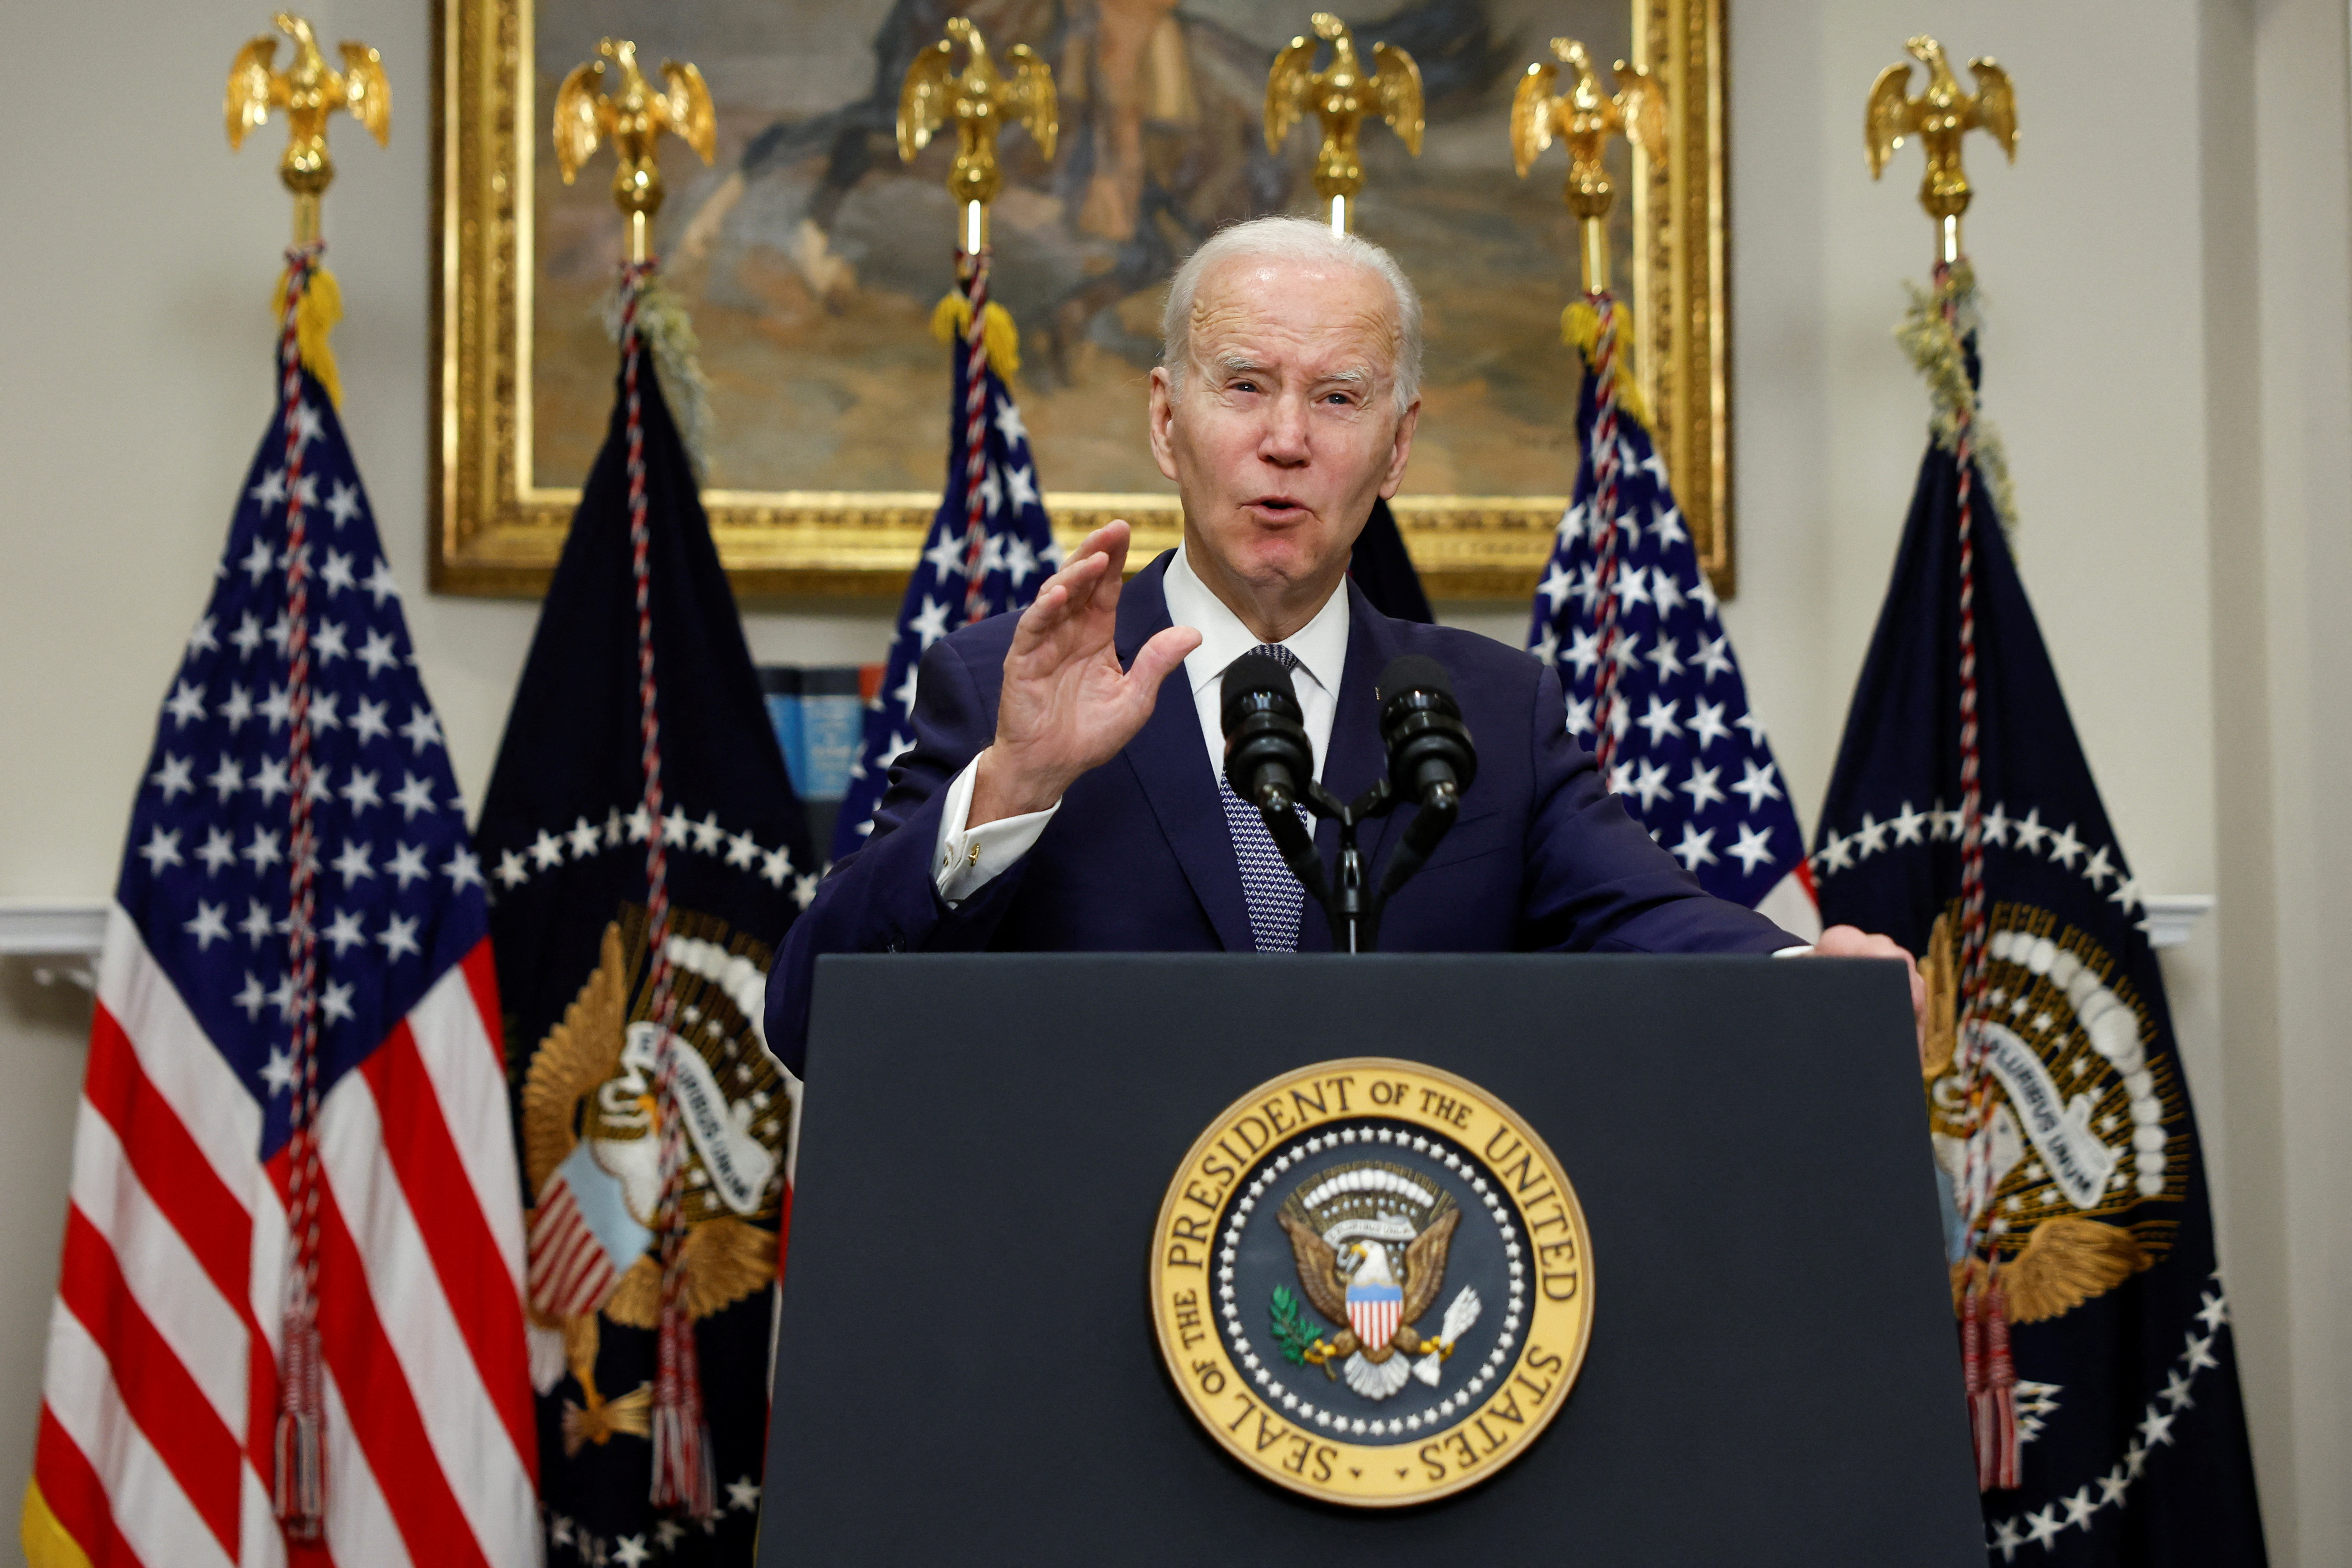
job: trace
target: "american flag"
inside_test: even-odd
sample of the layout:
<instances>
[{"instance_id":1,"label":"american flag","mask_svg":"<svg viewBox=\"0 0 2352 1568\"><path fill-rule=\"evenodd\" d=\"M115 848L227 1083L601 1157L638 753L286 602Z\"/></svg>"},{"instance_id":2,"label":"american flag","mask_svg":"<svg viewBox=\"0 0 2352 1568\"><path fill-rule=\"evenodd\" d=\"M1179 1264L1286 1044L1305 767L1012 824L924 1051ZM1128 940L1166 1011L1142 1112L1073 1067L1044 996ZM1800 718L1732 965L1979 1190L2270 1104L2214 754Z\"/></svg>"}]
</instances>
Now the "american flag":
<instances>
[{"instance_id":1,"label":"american flag","mask_svg":"<svg viewBox=\"0 0 2352 1568\"><path fill-rule=\"evenodd\" d=\"M1616 531L1613 588L1604 596L1601 549L1604 521L1596 508L1596 379L1588 370L1580 396L1578 426L1582 451L1573 496L1534 600L1528 647L1559 671L1570 733L1595 746L1604 721L1612 734L1607 782L1631 813L1715 895L1755 909L1807 941L1822 929L1799 823L1759 716L1752 710L1708 581L1648 429L1623 410L1617 416ZM1609 658L1617 672L1606 715L1599 714L1604 597L1614 600L1615 620Z\"/></svg>"},{"instance_id":2,"label":"american flag","mask_svg":"<svg viewBox=\"0 0 2352 1568\"><path fill-rule=\"evenodd\" d=\"M945 492L908 586L881 688L866 712L863 740L836 824L832 857L839 860L862 847L886 790L889 764L914 743L909 727L920 658L931 646L958 626L1029 604L1064 557L1053 538L1025 426L1009 389L988 356L980 324L985 316L985 269L959 256L971 323L954 344L954 388Z\"/></svg>"},{"instance_id":3,"label":"american flag","mask_svg":"<svg viewBox=\"0 0 2352 1568\"><path fill-rule=\"evenodd\" d=\"M249 470L211 594L163 705L104 940L25 1537L34 1560L103 1563L522 1563L536 1556L535 1447L520 1289L523 1240L482 881L437 721L415 670L400 598L332 403L310 373L288 365L279 411ZM314 879L317 1184L316 1320L323 1377L324 1538L289 1548L272 1510L282 1335L299 1252L288 1205L300 1079L293 910L297 712L289 573L289 499L306 532L309 716L308 819Z\"/></svg>"}]
</instances>

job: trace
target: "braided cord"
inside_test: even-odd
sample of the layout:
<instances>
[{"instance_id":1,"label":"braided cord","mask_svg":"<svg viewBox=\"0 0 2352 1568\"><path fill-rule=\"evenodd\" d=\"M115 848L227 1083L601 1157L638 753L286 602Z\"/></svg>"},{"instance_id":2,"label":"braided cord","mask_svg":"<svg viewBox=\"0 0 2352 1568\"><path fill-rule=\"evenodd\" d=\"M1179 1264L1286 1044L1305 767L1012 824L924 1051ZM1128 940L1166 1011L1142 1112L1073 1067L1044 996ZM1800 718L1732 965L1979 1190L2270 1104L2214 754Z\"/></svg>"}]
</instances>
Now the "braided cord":
<instances>
[{"instance_id":1,"label":"braided cord","mask_svg":"<svg viewBox=\"0 0 2352 1568\"><path fill-rule=\"evenodd\" d=\"M319 1106L318 956L315 926L318 848L311 814L313 784L307 520L303 486L302 375L297 319L324 245L315 240L289 248L279 348L287 521L285 556L289 752L289 1020L299 1092L293 1097L288 1150L288 1215L296 1255L287 1285L273 1492L274 1510L290 1539L307 1542L320 1539L324 1530L323 1384L317 1312L321 1173L317 1131Z\"/></svg>"},{"instance_id":2,"label":"braided cord","mask_svg":"<svg viewBox=\"0 0 2352 1568\"><path fill-rule=\"evenodd\" d=\"M1961 909L1957 1035L1969 1132L1963 1172L1967 1281L1961 1304L1964 1374L1980 1491L2020 1485L2021 1445L2015 1413L2015 1377L1990 1200L1993 1184L1992 1115L1983 1030L1987 967L1979 690L1978 676L1976 605L1978 582L1973 521L1975 390L1971 384L1954 405L1958 564L1960 786ZM1934 279L1947 330L1958 342L1958 290L1952 263L1938 262ZM1974 1266L1979 1249L1984 1254L1982 1269Z\"/></svg>"},{"instance_id":3,"label":"braided cord","mask_svg":"<svg viewBox=\"0 0 2352 1568\"><path fill-rule=\"evenodd\" d=\"M1593 517L1597 541L1596 609L1599 663L1595 673L1594 714L1597 766L1605 784L1619 738L1616 709L1619 664L1614 656L1620 610L1615 591L1619 539L1618 498L1622 447L1617 436L1620 400L1617 312L1613 298L1605 289L1587 294L1598 320L1592 365L1595 384L1595 416L1592 427Z\"/></svg>"},{"instance_id":4,"label":"braided cord","mask_svg":"<svg viewBox=\"0 0 2352 1568\"><path fill-rule=\"evenodd\" d=\"M987 468L985 440L988 355L984 330L991 252L985 246L979 253L957 252L956 269L970 308L965 332L966 369L964 452L966 503L965 565L966 587L965 621L977 622L989 615L983 572L987 530L982 485Z\"/></svg>"},{"instance_id":5,"label":"braided cord","mask_svg":"<svg viewBox=\"0 0 2352 1568\"><path fill-rule=\"evenodd\" d=\"M1972 395L1955 405L1958 531L1961 907L1958 1027L1971 1133L1967 1163L1967 1200L1973 1226L1980 1224L1990 1179L1990 1153L1986 1126L1988 1086L1982 1070L1983 1054L1976 1027L1982 1016L1987 968L1979 713L1975 619L1976 572L1973 525ZM1948 328L1957 331L1957 303L1948 263L1938 263L1935 280Z\"/></svg>"},{"instance_id":6,"label":"braided cord","mask_svg":"<svg viewBox=\"0 0 2352 1568\"><path fill-rule=\"evenodd\" d=\"M687 1162L685 1128L677 1090L677 1047L671 1031L675 1006L668 942L669 913L658 701L650 601L650 534L641 384L644 342L639 328L640 305L655 274L651 259L624 266L623 343L629 521L638 660L643 810L648 822L646 858L646 945L650 962L646 1011L656 1026L661 1056L656 1081L661 1193L656 1221L660 1240L661 1282L653 1424L652 1501L658 1507L680 1509L698 1521L716 1513L715 1480L702 1405L696 1342L685 1297L684 1244L688 1231L683 1201Z\"/></svg>"}]
</instances>

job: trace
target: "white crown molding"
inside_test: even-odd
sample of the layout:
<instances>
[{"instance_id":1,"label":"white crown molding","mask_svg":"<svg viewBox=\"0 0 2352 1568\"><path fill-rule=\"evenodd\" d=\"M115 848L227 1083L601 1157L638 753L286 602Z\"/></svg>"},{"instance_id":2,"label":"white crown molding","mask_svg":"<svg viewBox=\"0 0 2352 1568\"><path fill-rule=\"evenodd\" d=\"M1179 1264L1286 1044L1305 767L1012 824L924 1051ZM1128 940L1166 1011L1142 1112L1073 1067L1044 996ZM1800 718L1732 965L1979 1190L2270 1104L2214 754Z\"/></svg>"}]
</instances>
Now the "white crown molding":
<instances>
[{"instance_id":1,"label":"white crown molding","mask_svg":"<svg viewBox=\"0 0 2352 1568\"><path fill-rule=\"evenodd\" d=\"M108 900L20 899L0 898L0 956L95 960L105 928ZM2213 910L2217 900L2210 894L2156 894L2146 897L2144 926L2157 949L2186 944L2201 917Z\"/></svg>"},{"instance_id":2,"label":"white crown molding","mask_svg":"<svg viewBox=\"0 0 2352 1568\"><path fill-rule=\"evenodd\" d=\"M2152 946L2160 949L2187 944L2200 919L2215 908L2216 896L2209 894L2157 894L2145 897L2143 928L2147 932Z\"/></svg>"},{"instance_id":3,"label":"white crown molding","mask_svg":"<svg viewBox=\"0 0 2352 1568\"><path fill-rule=\"evenodd\" d=\"M0 956L13 956L94 959L100 951L110 901L104 899L0 898Z\"/></svg>"},{"instance_id":4,"label":"white crown molding","mask_svg":"<svg viewBox=\"0 0 2352 1568\"><path fill-rule=\"evenodd\" d=\"M20 957L35 960L34 978L44 986L61 977L89 991L95 989L95 964L103 939L110 900L103 899L0 898L0 957Z\"/></svg>"}]
</instances>

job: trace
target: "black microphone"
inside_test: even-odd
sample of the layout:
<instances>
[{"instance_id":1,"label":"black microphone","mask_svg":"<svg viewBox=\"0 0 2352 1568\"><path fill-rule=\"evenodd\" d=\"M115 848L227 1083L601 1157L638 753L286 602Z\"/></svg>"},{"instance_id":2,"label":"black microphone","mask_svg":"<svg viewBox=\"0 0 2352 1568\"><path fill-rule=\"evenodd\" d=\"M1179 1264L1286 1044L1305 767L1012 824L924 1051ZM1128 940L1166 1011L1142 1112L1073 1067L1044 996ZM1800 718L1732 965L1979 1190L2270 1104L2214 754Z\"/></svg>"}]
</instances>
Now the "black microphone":
<instances>
[{"instance_id":1,"label":"black microphone","mask_svg":"<svg viewBox=\"0 0 2352 1568\"><path fill-rule=\"evenodd\" d=\"M1252 652L1234 660L1222 677L1222 725L1226 741L1225 776L1235 794L1269 815L1286 811L1302 796L1314 773L1313 754L1290 673L1270 656Z\"/></svg>"},{"instance_id":2,"label":"black microphone","mask_svg":"<svg viewBox=\"0 0 2352 1568\"><path fill-rule=\"evenodd\" d=\"M1447 670L1433 658L1405 654L1389 663L1376 687L1381 699L1380 729L1389 756L1391 787L1402 799L1420 805L1424 810L1451 810L1476 776L1476 757L1470 732L1463 721Z\"/></svg>"},{"instance_id":3,"label":"black microphone","mask_svg":"<svg viewBox=\"0 0 2352 1568\"><path fill-rule=\"evenodd\" d=\"M1237 795L1258 809L1280 855L1305 890L1319 905L1328 906L1328 898L1318 853L1297 805L1315 792L1313 752L1289 671L1272 657L1253 652L1234 660L1222 678L1222 728L1226 738L1225 779Z\"/></svg>"},{"instance_id":4,"label":"black microphone","mask_svg":"<svg viewBox=\"0 0 2352 1568\"><path fill-rule=\"evenodd\" d=\"M1418 870L1457 819L1461 795L1475 778L1476 756L1470 732L1462 720L1448 672L1434 658L1408 654L1392 660L1382 672L1376 689L1381 700L1380 728L1390 763L1389 786L1398 798L1416 804L1420 809L1387 860L1377 894L1377 908Z\"/></svg>"}]
</instances>

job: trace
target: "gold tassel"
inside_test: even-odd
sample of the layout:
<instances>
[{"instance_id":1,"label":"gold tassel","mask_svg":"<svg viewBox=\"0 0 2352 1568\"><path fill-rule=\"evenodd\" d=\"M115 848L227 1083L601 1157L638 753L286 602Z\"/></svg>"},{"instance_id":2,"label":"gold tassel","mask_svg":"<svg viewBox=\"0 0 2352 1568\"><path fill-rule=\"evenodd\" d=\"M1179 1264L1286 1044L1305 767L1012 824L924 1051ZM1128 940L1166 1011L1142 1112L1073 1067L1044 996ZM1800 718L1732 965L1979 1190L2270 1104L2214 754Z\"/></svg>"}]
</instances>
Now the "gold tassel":
<instances>
[{"instance_id":1,"label":"gold tassel","mask_svg":"<svg viewBox=\"0 0 2352 1568\"><path fill-rule=\"evenodd\" d=\"M28 1483L21 1514L20 1539L26 1560L32 1568L90 1568L90 1559L51 1511L36 1480Z\"/></svg>"},{"instance_id":2,"label":"gold tassel","mask_svg":"<svg viewBox=\"0 0 2352 1568\"><path fill-rule=\"evenodd\" d=\"M1973 270L1964 261L1952 268L1942 284L1929 290L1906 283L1912 303L1894 333L1929 388L1934 411L1929 428L1935 444L1948 451L1958 450L1958 410L1965 405L1971 413L1971 445L1976 463L1990 486L2005 537L2013 540L2017 519L2015 491L2000 431L1979 410L1975 389L1968 380L1961 334L1943 316L1948 303L1964 321L1974 316L1977 297Z\"/></svg>"},{"instance_id":3,"label":"gold tassel","mask_svg":"<svg viewBox=\"0 0 2352 1568\"><path fill-rule=\"evenodd\" d=\"M1630 348L1633 336L1633 321L1630 307L1621 301L1615 307L1618 329L1618 406L1621 415L1630 416L1647 429L1653 428L1650 414L1637 382L1632 374ZM1562 341L1590 363L1597 350L1599 332L1598 313L1587 299L1580 299L1563 309L1560 328Z\"/></svg>"},{"instance_id":4,"label":"gold tassel","mask_svg":"<svg viewBox=\"0 0 2352 1568\"><path fill-rule=\"evenodd\" d=\"M320 266L313 269L297 314L297 345L300 360L325 389L335 405L340 409L340 379L329 336L343 314L339 285L331 273ZM283 319L286 282L282 274L272 296L272 313Z\"/></svg>"},{"instance_id":5,"label":"gold tassel","mask_svg":"<svg viewBox=\"0 0 2352 1568\"><path fill-rule=\"evenodd\" d=\"M1587 300L1580 299L1565 307L1561 315L1561 336L1564 344L1577 350L1589 360L1596 350L1599 328L1597 312Z\"/></svg>"},{"instance_id":6,"label":"gold tassel","mask_svg":"<svg viewBox=\"0 0 2352 1568\"><path fill-rule=\"evenodd\" d=\"M989 363L1001 377L1008 377L1019 372L1018 331L1012 316L1001 304L992 300L985 306L982 332ZM932 315L932 335L944 345L960 341L969 330L971 316L969 302L961 293L951 290L940 300Z\"/></svg>"}]
</instances>

